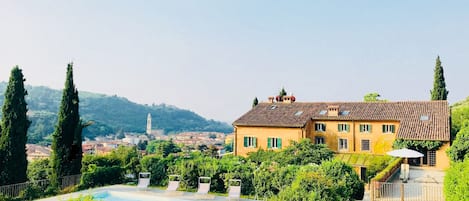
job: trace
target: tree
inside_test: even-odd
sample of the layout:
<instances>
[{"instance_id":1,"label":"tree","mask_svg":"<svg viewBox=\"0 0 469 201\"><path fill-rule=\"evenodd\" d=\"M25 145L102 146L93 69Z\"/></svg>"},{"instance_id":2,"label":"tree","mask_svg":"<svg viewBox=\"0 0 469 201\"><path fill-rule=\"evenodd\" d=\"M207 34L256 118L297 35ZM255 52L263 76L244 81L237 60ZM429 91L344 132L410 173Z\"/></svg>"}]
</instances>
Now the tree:
<instances>
[{"instance_id":1,"label":"tree","mask_svg":"<svg viewBox=\"0 0 469 201\"><path fill-rule=\"evenodd\" d=\"M254 98L252 106L253 108L258 105L258 100L256 96L255 99Z\"/></svg>"},{"instance_id":2,"label":"tree","mask_svg":"<svg viewBox=\"0 0 469 201\"><path fill-rule=\"evenodd\" d=\"M52 144L51 167L52 167L51 174L51 185L55 187L59 187L59 178L65 176L72 175L80 173L82 156L82 148L81 150L82 138L81 133L83 128L86 126L80 121L79 110L79 103L78 92L73 81L73 62L67 65L67 72L65 86L63 92L61 105L59 111L57 124L54 133L52 134L53 140Z\"/></svg>"},{"instance_id":3,"label":"tree","mask_svg":"<svg viewBox=\"0 0 469 201\"><path fill-rule=\"evenodd\" d=\"M27 93L24 87L24 82L25 80L21 69L16 65L12 70L7 88L5 92L5 97L2 112L2 116L0 140L0 185L20 183L27 181L27 160L26 151L27 131L31 123L28 119L27 114L27 104L25 100Z\"/></svg>"},{"instance_id":4,"label":"tree","mask_svg":"<svg viewBox=\"0 0 469 201\"><path fill-rule=\"evenodd\" d=\"M287 95L287 94L286 90L282 87L282 89L280 91L278 96L276 96L276 101L279 102L283 102L283 97Z\"/></svg>"},{"instance_id":5,"label":"tree","mask_svg":"<svg viewBox=\"0 0 469 201\"><path fill-rule=\"evenodd\" d=\"M448 151L448 154L451 160L459 162L463 161L466 156L468 156L469 150L469 120L466 120L465 125L461 130L457 133L456 138Z\"/></svg>"},{"instance_id":6,"label":"tree","mask_svg":"<svg viewBox=\"0 0 469 201\"><path fill-rule=\"evenodd\" d=\"M431 92L431 100L447 100L447 96L449 92L446 88L445 80L444 75L444 71L442 66L441 65L440 57L438 56L437 55L436 63L434 71L434 77L433 90L429 91Z\"/></svg>"},{"instance_id":7,"label":"tree","mask_svg":"<svg viewBox=\"0 0 469 201\"><path fill-rule=\"evenodd\" d=\"M385 99L379 99L380 95L378 93L374 92L370 93L369 93L364 96L364 102L387 102L387 100Z\"/></svg>"}]
</instances>

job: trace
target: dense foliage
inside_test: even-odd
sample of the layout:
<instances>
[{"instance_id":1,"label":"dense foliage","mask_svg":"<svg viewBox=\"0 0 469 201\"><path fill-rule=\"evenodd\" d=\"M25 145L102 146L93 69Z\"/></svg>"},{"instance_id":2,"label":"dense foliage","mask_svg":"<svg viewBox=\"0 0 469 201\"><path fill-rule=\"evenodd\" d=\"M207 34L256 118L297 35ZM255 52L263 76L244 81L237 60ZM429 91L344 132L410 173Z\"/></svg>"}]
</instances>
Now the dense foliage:
<instances>
[{"instance_id":1,"label":"dense foliage","mask_svg":"<svg viewBox=\"0 0 469 201\"><path fill-rule=\"evenodd\" d=\"M459 161L459 162L463 161L466 156L468 155L469 151L469 121L466 121L464 125L461 130L457 133L456 138L453 142L449 150L448 149L448 154L451 160L454 161Z\"/></svg>"},{"instance_id":2,"label":"dense foliage","mask_svg":"<svg viewBox=\"0 0 469 201\"><path fill-rule=\"evenodd\" d=\"M343 162L336 160L331 161L325 161L320 165L306 166L302 166L296 175L291 185L285 188L276 196L271 200L290 200L294 201L311 200L322 200L326 201L331 200L347 200L362 199L364 191L363 183L360 181L358 176L351 167Z\"/></svg>"},{"instance_id":3,"label":"dense foliage","mask_svg":"<svg viewBox=\"0 0 469 201\"><path fill-rule=\"evenodd\" d=\"M422 153L424 153L429 150L437 150L444 144L440 141L420 140L410 140L402 139L398 139L393 142L393 148L397 149L404 148L412 149L418 151Z\"/></svg>"},{"instance_id":4,"label":"dense foliage","mask_svg":"<svg viewBox=\"0 0 469 201\"><path fill-rule=\"evenodd\" d=\"M438 56L436 60L436 62L434 72L434 77L433 90L431 90L431 100L447 100L447 96L449 92L446 88L446 85L444 75L444 71L442 66L441 65L440 57Z\"/></svg>"},{"instance_id":5,"label":"dense foliage","mask_svg":"<svg viewBox=\"0 0 469 201\"><path fill-rule=\"evenodd\" d=\"M81 117L85 120L92 120L94 124L83 129L83 136L89 138L93 138L97 136L102 136L122 130L126 132L145 132L147 114L151 113L152 119L154 123L152 128L164 130L167 133L175 133L187 131L211 131L228 133L232 133L232 127L226 123L212 120L205 119L191 111L180 109L176 107L164 104L156 105L143 105L134 103L124 98L116 96L110 96L86 92L80 92L80 109ZM29 116L32 122L28 132L28 143L33 143L50 144L51 140L50 136L54 130L54 126L57 121L57 112L59 109L61 93L62 92L45 87L38 87L26 86L30 96L26 97L30 112ZM6 88L6 83L0 81L0 106L4 100L2 96Z\"/></svg>"},{"instance_id":6,"label":"dense foliage","mask_svg":"<svg viewBox=\"0 0 469 201\"><path fill-rule=\"evenodd\" d=\"M462 162L456 162L452 163L450 167L446 172L444 180L444 191L445 197L447 201L455 201L468 200L469 190L469 158L468 157Z\"/></svg>"},{"instance_id":7,"label":"dense foliage","mask_svg":"<svg viewBox=\"0 0 469 201\"><path fill-rule=\"evenodd\" d=\"M51 161L51 185L57 187L59 184L59 178L65 176L80 174L82 155L82 138L81 134L82 130L82 126L79 113L79 103L78 92L73 81L73 64L69 63L67 67L67 73L65 87L63 91L62 100L59 112L57 125L53 135Z\"/></svg>"},{"instance_id":8,"label":"dense foliage","mask_svg":"<svg viewBox=\"0 0 469 201\"><path fill-rule=\"evenodd\" d=\"M27 164L26 151L27 131L30 124L27 115L27 105L25 98L27 92L24 87L24 82L25 80L21 70L17 66L12 69L8 85L5 94L2 110L2 120L0 126L0 185L20 183L27 181Z\"/></svg>"},{"instance_id":9,"label":"dense foliage","mask_svg":"<svg viewBox=\"0 0 469 201\"><path fill-rule=\"evenodd\" d=\"M177 153L181 151L181 148L176 145L171 138L168 142L168 140L158 140L150 141L146 147L146 151L150 154L158 154L163 156L164 157L168 156L171 153Z\"/></svg>"}]
</instances>

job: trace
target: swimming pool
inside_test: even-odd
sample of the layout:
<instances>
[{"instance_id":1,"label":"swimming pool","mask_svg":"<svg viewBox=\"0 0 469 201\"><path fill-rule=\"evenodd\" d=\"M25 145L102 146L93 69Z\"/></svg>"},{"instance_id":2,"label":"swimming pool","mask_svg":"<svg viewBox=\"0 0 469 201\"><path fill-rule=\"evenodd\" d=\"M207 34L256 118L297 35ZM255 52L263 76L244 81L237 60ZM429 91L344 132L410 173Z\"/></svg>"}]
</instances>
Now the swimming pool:
<instances>
[{"instance_id":1,"label":"swimming pool","mask_svg":"<svg viewBox=\"0 0 469 201\"><path fill-rule=\"evenodd\" d=\"M156 201L154 200L163 201L188 201L186 200L185 200L173 197L168 197L164 195L156 193L140 192L129 192L109 191L104 191L100 192L97 192L92 195L94 199L105 201Z\"/></svg>"}]
</instances>

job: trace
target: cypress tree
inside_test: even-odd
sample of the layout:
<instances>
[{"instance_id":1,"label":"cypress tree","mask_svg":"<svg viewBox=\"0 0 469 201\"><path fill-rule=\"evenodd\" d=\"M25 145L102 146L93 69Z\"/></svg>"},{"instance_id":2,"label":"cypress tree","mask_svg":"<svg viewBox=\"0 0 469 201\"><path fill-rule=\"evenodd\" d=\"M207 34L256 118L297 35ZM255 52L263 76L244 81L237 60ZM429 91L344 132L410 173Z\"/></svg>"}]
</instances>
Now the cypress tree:
<instances>
[{"instance_id":1,"label":"cypress tree","mask_svg":"<svg viewBox=\"0 0 469 201\"><path fill-rule=\"evenodd\" d=\"M258 105L258 100L256 96L255 99L254 98L252 106L253 108Z\"/></svg>"},{"instance_id":2,"label":"cypress tree","mask_svg":"<svg viewBox=\"0 0 469 201\"><path fill-rule=\"evenodd\" d=\"M24 87L24 82L25 80L21 69L16 65L12 70L8 85L6 89L4 102L2 110L2 116L0 140L0 185L20 183L27 181L27 158L26 151L27 131L31 123L27 117L27 104L25 100L27 93Z\"/></svg>"},{"instance_id":3,"label":"cypress tree","mask_svg":"<svg viewBox=\"0 0 469 201\"><path fill-rule=\"evenodd\" d=\"M445 82L443 66L442 68L440 58L441 57L437 56L436 63L434 71L434 77L433 90L431 90L431 100L447 100L447 96L449 92L450 91L446 90L446 86Z\"/></svg>"},{"instance_id":4,"label":"cypress tree","mask_svg":"<svg viewBox=\"0 0 469 201\"><path fill-rule=\"evenodd\" d=\"M52 169L51 174L51 184L55 187L59 187L61 177L78 174L80 173L81 166L82 152L81 146L82 140L81 134L83 127L79 115L79 103L78 92L73 81L73 62L67 65L67 72L65 86L62 97L61 105L59 111L57 124L53 134L51 164Z\"/></svg>"}]
</instances>

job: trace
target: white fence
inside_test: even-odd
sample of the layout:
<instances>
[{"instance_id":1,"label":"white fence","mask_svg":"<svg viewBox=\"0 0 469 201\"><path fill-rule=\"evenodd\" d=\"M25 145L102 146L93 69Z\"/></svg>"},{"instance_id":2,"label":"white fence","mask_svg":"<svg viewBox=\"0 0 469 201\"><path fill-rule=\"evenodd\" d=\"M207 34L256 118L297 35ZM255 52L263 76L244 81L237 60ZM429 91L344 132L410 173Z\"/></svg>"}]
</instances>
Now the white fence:
<instances>
[{"instance_id":1,"label":"white fence","mask_svg":"<svg viewBox=\"0 0 469 201\"><path fill-rule=\"evenodd\" d=\"M444 201L445 199L443 193L443 184L423 183L398 183L376 182L371 182L371 191L370 193L372 201Z\"/></svg>"}]
</instances>

